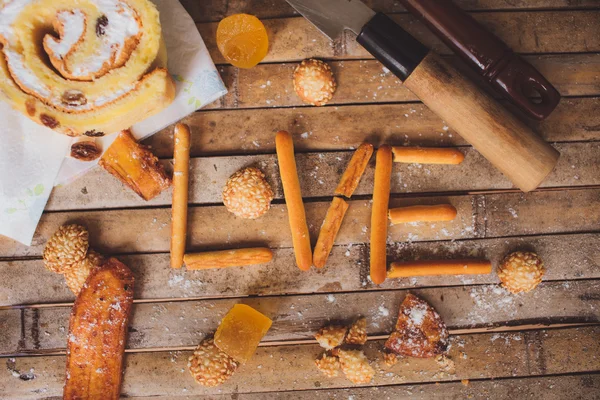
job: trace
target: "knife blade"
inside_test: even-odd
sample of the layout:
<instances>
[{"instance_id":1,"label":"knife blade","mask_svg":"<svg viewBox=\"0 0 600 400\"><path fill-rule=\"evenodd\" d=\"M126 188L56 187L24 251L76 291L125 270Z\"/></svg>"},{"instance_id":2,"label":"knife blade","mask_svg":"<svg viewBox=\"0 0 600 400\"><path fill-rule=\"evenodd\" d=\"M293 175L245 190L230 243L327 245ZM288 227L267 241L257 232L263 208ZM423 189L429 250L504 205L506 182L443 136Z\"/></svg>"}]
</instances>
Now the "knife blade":
<instances>
[{"instance_id":1,"label":"knife blade","mask_svg":"<svg viewBox=\"0 0 600 400\"><path fill-rule=\"evenodd\" d=\"M376 13L359 0L288 0L286 1L314 25L324 34L334 41L342 35L345 30L349 30L358 35L365 24L374 17Z\"/></svg>"},{"instance_id":2,"label":"knife blade","mask_svg":"<svg viewBox=\"0 0 600 400\"><path fill-rule=\"evenodd\" d=\"M375 12L358 0L287 0L293 7L328 37L336 40L346 29L357 33L356 41L404 82L404 86L414 93L419 99L501 171L518 187L525 192L536 189L557 164L559 153L489 95L462 75L456 68L432 52L384 14Z\"/></svg>"}]
</instances>

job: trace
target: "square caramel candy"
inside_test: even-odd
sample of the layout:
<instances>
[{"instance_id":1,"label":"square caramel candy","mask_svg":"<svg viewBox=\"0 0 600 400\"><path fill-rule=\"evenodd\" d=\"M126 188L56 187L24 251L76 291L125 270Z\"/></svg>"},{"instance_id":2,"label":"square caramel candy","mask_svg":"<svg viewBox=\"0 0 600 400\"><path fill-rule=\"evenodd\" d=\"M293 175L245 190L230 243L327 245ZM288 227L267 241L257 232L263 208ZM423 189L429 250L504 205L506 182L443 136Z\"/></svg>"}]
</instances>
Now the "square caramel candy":
<instances>
[{"instance_id":1,"label":"square caramel candy","mask_svg":"<svg viewBox=\"0 0 600 400\"><path fill-rule=\"evenodd\" d=\"M253 356L260 342L271 326L272 320L249 306L241 304L236 304L226 315L221 322L214 336L214 341L218 348L237 361L241 363L245 363Z\"/></svg>"}]
</instances>

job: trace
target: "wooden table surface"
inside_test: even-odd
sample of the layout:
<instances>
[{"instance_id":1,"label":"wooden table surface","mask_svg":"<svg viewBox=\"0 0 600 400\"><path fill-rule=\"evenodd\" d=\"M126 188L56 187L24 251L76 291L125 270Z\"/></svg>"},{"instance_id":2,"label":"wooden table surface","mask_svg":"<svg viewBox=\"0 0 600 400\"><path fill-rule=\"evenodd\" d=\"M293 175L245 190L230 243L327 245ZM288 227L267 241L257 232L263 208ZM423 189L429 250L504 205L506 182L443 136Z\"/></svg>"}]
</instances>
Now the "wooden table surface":
<instances>
[{"instance_id":1,"label":"wooden table surface","mask_svg":"<svg viewBox=\"0 0 600 400\"><path fill-rule=\"evenodd\" d=\"M184 120L194 129L188 249L201 250L261 244L274 248L275 261L263 266L191 272L169 269L170 191L147 203L100 169L53 193L30 248L0 237L0 354L5 367L0 370L0 398L53 398L61 395L64 379L65 347L72 296L61 276L46 271L40 258L46 240L62 223L77 222L89 226L93 248L116 256L132 268L136 277L136 298L128 339L122 395L132 398L275 399L532 398L536 399L599 398L600 390L600 5L597 0L460 0L456 1L540 69L564 96L560 105L546 121L529 124L563 154L557 167L540 189L525 195L513 189L511 183L424 106L349 36L333 45L282 0L185 1L230 91L223 99ZM295 267L284 201L274 153L274 132L284 128L295 134L298 162L310 229L314 240L336 184L354 148L361 142L459 147L467 156L461 166L394 165L391 205L451 202L460 214L453 222L391 227L389 234L389 258L489 257L496 266L504 255L515 249L534 249L547 264L544 282L529 294L511 295L499 288L496 274L473 277L434 277L388 281L378 288L368 280L368 232L373 176L372 162L353 199L326 269L304 273ZM311 335L330 320L349 320L361 314L368 318L368 356L375 360L385 334L392 329L400 302L409 290L428 300L440 313L452 332L450 355L457 371L446 374L434 360L405 359L389 370L375 362L378 372L369 387L355 388L344 378L328 379L319 374L312 362L321 351ZM273 318L273 326L255 357L224 386L210 389L197 385L187 370L187 356L205 335L212 333L228 309L237 302L252 305ZM262 18L270 34L270 51L263 64L247 71L226 65L214 44L216 24L223 16L245 11ZM220 193L227 177L240 167L256 165L265 172L277 195L270 213L254 222L235 219L222 205ZM297 62L306 57L329 59L340 86L332 102L322 109L303 105L293 91L291 74ZM371 0L366 3L392 16L417 37L456 63L449 50L393 0ZM167 165L172 158L172 127L147 140Z\"/></svg>"}]
</instances>

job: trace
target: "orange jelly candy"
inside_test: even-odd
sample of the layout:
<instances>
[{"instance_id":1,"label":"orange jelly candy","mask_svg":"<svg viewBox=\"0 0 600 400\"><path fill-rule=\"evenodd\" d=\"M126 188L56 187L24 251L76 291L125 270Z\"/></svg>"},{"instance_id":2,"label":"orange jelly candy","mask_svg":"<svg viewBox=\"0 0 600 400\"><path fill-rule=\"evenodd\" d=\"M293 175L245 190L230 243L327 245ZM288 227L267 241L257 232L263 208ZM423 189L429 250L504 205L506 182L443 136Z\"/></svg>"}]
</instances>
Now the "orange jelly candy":
<instances>
[{"instance_id":1,"label":"orange jelly candy","mask_svg":"<svg viewBox=\"0 0 600 400\"><path fill-rule=\"evenodd\" d=\"M271 319L261 313L246 305L240 304L236 304L228 313L221 322L214 336L214 342L219 349L240 363L245 363L253 356L260 342L269 329L272 323Z\"/></svg>"},{"instance_id":2,"label":"orange jelly candy","mask_svg":"<svg viewBox=\"0 0 600 400\"><path fill-rule=\"evenodd\" d=\"M268 49L268 38L266 30L262 22L254 16L246 14L236 14L225 18L219 23L216 34L218 47L221 53L226 60L233 65L240 68L251 68L257 65L266 56Z\"/></svg>"}]
</instances>

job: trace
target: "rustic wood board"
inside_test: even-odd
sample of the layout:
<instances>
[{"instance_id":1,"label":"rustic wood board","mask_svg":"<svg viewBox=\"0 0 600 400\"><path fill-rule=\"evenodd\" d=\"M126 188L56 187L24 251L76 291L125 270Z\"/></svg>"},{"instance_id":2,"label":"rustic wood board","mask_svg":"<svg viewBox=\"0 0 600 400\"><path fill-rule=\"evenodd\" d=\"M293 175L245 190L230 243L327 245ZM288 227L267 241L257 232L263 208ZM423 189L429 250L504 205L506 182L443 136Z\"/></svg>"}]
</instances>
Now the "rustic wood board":
<instances>
[{"instance_id":1,"label":"rustic wood board","mask_svg":"<svg viewBox=\"0 0 600 400\"><path fill-rule=\"evenodd\" d=\"M523 196L456 133L430 111L348 35L331 44L282 0L245 0L211 1L181 0L196 22L230 93L184 120L193 128L189 249L227 248L253 244L268 245L274 249L274 261L261 266L202 271L171 270L168 266L170 191L146 204L100 169L54 191L30 249L0 237L0 332L0 357L6 366L0 373L0 398L59 398L64 380L64 348L70 307L74 299L61 276L46 271L41 260L44 243L56 228L66 222L82 222L91 229L92 247L123 260L136 274L135 306L129 334L123 395L132 398L208 399L215 400L438 398L593 398L600 389L599 307L600 255L600 6L596 0L454 0L539 69L564 95L559 106L546 121L525 121L563 154L558 166L539 190ZM479 257L490 259L495 267L509 251L530 249L541 255L548 269L541 286L529 294L509 295L499 288L497 275L434 277L390 280L378 287L368 280L369 203L373 184L373 160L360 184L326 268L306 273L296 269L274 151L274 132L285 128L294 134L301 181L313 243L338 180L354 150L360 143L456 147L467 155L464 164L455 167L394 165L392 205L451 203L460 211L455 222L391 226L388 247L389 260ZM251 304L274 318L275 323L253 360L221 388L207 389L195 384L186 369L188 351L213 330L232 304ZM456 364L456 374L445 374L433 360L406 359L390 370L380 368L378 350L394 322L399 303L409 290L432 302L451 328L453 345L449 353ZM360 314L367 316L370 339L366 350L378 374L366 388L355 388L345 378L327 379L318 374L312 361L321 351L310 335L329 321L349 321ZM264 18L271 44L266 62L245 71L227 65L215 47L214 31L221 17L244 11ZM234 219L222 206L220 191L229 174L249 164L261 167L275 190L274 208L262 219L251 222ZM298 61L309 56L329 60L339 85L333 100L323 108L307 107L294 93L290 76ZM481 85L482 81L395 1L364 0L370 6L387 14ZM146 141L169 169L173 154L171 126Z\"/></svg>"},{"instance_id":2,"label":"rustic wood board","mask_svg":"<svg viewBox=\"0 0 600 400\"><path fill-rule=\"evenodd\" d=\"M144 301L155 299L242 297L251 295L330 293L370 290L380 290L499 283L496 275L425 277L389 280L379 287L364 278L368 275L367 245L362 244L343 246L335 246L325 269L309 274L304 273L293 265L294 256L291 248L275 249L272 263L257 266L199 271L174 270L169 268L169 254L160 253L118 256L122 261L132 269L136 278L135 298ZM600 234L551 235L487 239L473 239L445 242L428 242L396 243L388 248L390 260L407 260L441 258L463 258L480 257L490 259L494 266L498 264L507 253L517 250L533 250L545 261L547 270L543 281L569 281L583 279L600 279ZM44 303L71 303L74 297L64 283L64 278L45 269L41 260L0 261L4 285L12 290L0 294L0 308L12 305L30 305ZM354 267L357 273L344 273L349 265ZM29 289L35 286L40 287L35 292Z\"/></svg>"},{"instance_id":3,"label":"rustic wood board","mask_svg":"<svg viewBox=\"0 0 600 400\"><path fill-rule=\"evenodd\" d=\"M597 326L573 329L559 329L510 333L481 334L452 336L449 355L455 364L455 374L450 374L441 370L440 366L432 359L406 358L390 369L380 368L379 353L382 341L369 341L366 347L366 355L372 359L377 371L372 385L382 386L466 379L482 379L589 372L600 369L600 343L597 339L600 330ZM186 368L189 351L153 352L127 354L125 361L124 383L122 393L128 397L143 396L165 396L240 393L338 388L346 388L350 383L343 377L328 379L321 376L314 366L313 361L323 350L316 345L291 345L259 348L254 358L244 365L232 379L219 388L205 388L195 383ZM63 356L19 357L13 362L6 359L12 369L19 372L34 371L35 379L25 381L9 373L0 374L0 390L7 395L25 399L59 395L64 381L64 366L65 360ZM573 354L586 354L586 357L573 357Z\"/></svg>"}]
</instances>

